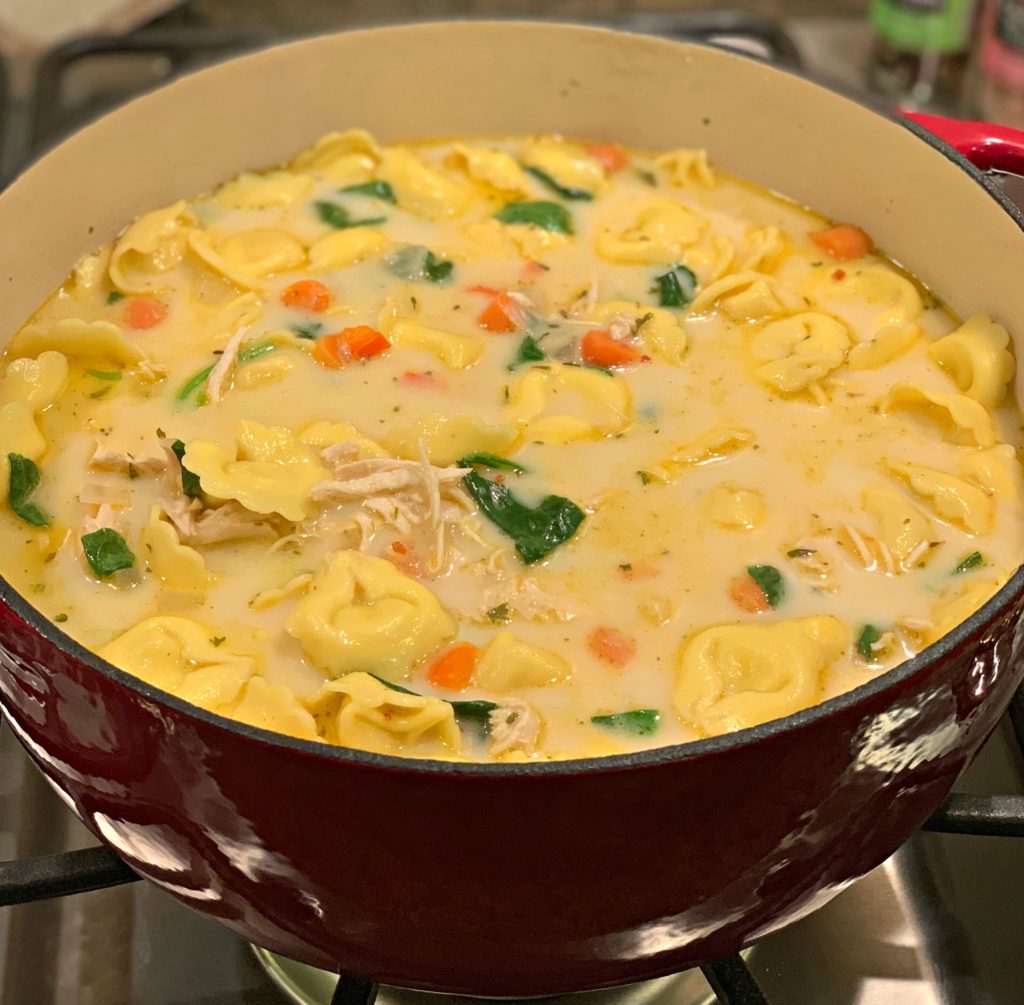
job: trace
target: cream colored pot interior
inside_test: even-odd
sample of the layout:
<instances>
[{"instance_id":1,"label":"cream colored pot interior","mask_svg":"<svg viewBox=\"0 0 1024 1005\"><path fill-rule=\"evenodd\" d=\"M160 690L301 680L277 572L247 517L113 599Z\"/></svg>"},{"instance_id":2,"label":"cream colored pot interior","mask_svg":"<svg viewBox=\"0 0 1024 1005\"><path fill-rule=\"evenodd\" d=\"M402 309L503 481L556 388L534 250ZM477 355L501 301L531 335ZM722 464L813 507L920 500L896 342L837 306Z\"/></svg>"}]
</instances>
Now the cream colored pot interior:
<instances>
[{"instance_id":1,"label":"cream colored pot interior","mask_svg":"<svg viewBox=\"0 0 1024 1005\"><path fill-rule=\"evenodd\" d=\"M612 139L640 147L703 146L717 165L763 183L838 219L858 221L878 244L943 295L961 316L986 310L1013 330L1024 316L1024 238L1016 224L967 174L902 127L810 83L763 65L714 50L592 28L534 23L458 22L359 31L290 44L206 70L134 102L71 138L30 169L0 199L0 265L5 303L0 337L6 338L62 278L80 254L108 240L139 212L203 191L244 168L273 166L326 131L362 125L386 140L442 135L555 132L588 139Z\"/></svg>"}]
</instances>

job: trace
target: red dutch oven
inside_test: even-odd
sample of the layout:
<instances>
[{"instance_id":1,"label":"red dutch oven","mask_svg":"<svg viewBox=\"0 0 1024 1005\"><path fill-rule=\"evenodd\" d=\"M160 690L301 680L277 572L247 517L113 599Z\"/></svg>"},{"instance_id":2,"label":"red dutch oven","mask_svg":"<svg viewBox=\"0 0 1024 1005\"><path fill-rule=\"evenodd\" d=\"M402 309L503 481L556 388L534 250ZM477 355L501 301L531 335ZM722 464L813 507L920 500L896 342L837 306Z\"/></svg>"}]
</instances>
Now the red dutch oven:
<instances>
[{"instance_id":1,"label":"red dutch oven","mask_svg":"<svg viewBox=\"0 0 1024 1005\"><path fill-rule=\"evenodd\" d=\"M203 712L136 680L83 649L0 582L0 699L12 727L37 765L85 824L143 876L253 942L300 961L406 987L469 994L532 996L616 985L673 972L735 950L813 910L888 857L934 811L999 719L1021 677L1023 574L1020 570L982 610L920 655L857 690L781 720L723 737L631 755L545 764L471 765L400 759L284 738ZM341 34L287 45L205 70L140 99L83 130L34 165L0 197L0 262L6 335L48 294L80 254L111 238L135 214L208 188L242 169L280 162L325 131L359 125L387 140L414 136L554 132L651 148L704 146L714 162L838 218L854 220L963 316L986 310L1012 329L1024 329L1024 239L1019 216L964 157L917 125L900 125L791 74L711 49L581 27L515 23L442 23ZM984 167L1020 168L1021 135L958 124L953 143ZM925 119L939 133L955 127Z\"/></svg>"}]
</instances>

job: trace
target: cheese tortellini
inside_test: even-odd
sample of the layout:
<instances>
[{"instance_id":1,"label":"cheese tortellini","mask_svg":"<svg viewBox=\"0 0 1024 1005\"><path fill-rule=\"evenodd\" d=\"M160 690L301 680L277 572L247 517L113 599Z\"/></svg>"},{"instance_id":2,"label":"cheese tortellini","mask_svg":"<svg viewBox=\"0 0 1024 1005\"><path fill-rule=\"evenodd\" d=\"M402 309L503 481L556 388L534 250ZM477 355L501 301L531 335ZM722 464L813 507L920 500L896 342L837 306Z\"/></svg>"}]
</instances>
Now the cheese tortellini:
<instances>
[{"instance_id":1,"label":"cheese tortellini","mask_svg":"<svg viewBox=\"0 0 1024 1005\"><path fill-rule=\"evenodd\" d=\"M598 233L596 247L599 254L611 262L626 264L658 264L667 265L680 261L687 249L698 241L706 229L707 223L690 209L672 200L663 199L647 201L626 221L613 220L605 222Z\"/></svg>"},{"instance_id":2,"label":"cheese tortellini","mask_svg":"<svg viewBox=\"0 0 1024 1005\"><path fill-rule=\"evenodd\" d=\"M758 379L780 394L794 394L804 390L811 384L819 381L844 363L849 342L849 336L844 325L827 315L815 312L806 312L766 324L752 339L751 350L758 362L754 371Z\"/></svg>"},{"instance_id":3,"label":"cheese tortellini","mask_svg":"<svg viewBox=\"0 0 1024 1005\"><path fill-rule=\"evenodd\" d=\"M1009 335L1005 328L983 315L975 315L953 332L929 346L929 355L951 375L963 393L987 408L993 408L999 404L1015 371L1015 361L1009 349Z\"/></svg>"}]
</instances>

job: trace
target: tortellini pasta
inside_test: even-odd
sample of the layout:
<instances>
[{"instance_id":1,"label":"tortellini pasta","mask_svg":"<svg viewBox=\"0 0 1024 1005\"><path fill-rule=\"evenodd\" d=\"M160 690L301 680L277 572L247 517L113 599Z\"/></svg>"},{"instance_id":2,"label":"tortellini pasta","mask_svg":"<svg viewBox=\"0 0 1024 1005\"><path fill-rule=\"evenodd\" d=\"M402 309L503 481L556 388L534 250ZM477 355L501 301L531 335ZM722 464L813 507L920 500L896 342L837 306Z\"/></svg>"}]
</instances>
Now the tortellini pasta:
<instances>
[{"instance_id":1,"label":"tortellini pasta","mask_svg":"<svg viewBox=\"0 0 1024 1005\"><path fill-rule=\"evenodd\" d=\"M475 677L480 685L499 693L513 693L525 687L541 687L557 683L566 679L571 674L571 666L567 660L556 653L519 641L511 631L500 631L481 653Z\"/></svg>"},{"instance_id":2,"label":"tortellini pasta","mask_svg":"<svg viewBox=\"0 0 1024 1005\"><path fill-rule=\"evenodd\" d=\"M901 326L917 320L923 312L923 302L916 286L910 280L896 272L891 266L871 265L856 270L838 280L819 286L815 292L818 297L862 305L866 304L872 307L872 325L876 331L891 326Z\"/></svg>"},{"instance_id":3,"label":"tortellini pasta","mask_svg":"<svg viewBox=\"0 0 1024 1005\"><path fill-rule=\"evenodd\" d=\"M850 643L850 631L837 617L823 616L764 624L721 625L701 631L684 645L679 658L679 675L674 698L675 707L682 718L705 735L717 735L788 715L812 704L820 697L823 673Z\"/></svg>"},{"instance_id":4,"label":"tortellini pasta","mask_svg":"<svg viewBox=\"0 0 1024 1005\"><path fill-rule=\"evenodd\" d=\"M430 164L423 158L403 147L387 147L381 153L381 161L377 175L390 185L400 206L429 219L442 219L460 214L473 197L472 189L467 185L456 180Z\"/></svg>"},{"instance_id":5,"label":"tortellini pasta","mask_svg":"<svg viewBox=\"0 0 1024 1005\"><path fill-rule=\"evenodd\" d=\"M972 451L961 458L959 464L961 474L968 480L978 485L989 492L1007 499L1021 498L1022 474L1021 464L1013 447L1008 444L1000 444L986 450Z\"/></svg>"},{"instance_id":6,"label":"tortellini pasta","mask_svg":"<svg viewBox=\"0 0 1024 1005\"><path fill-rule=\"evenodd\" d=\"M359 183L368 180L380 157L380 147L369 133L361 129L352 129L341 133L331 132L322 137L310 148L297 155L288 166L293 170L319 174L337 183Z\"/></svg>"},{"instance_id":7,"label":"tortellini pasta","mask_svg":"<svg viewBox=\"0 0 1024 1005\"><path fill-rule=\"evenodd\" d=\"M994 518L994 505L990 496L980 488L944 471L915 464L887 461L886 465L892 473L905 480L912 490L925 501L938 517L961 528L969 534L984 534L991 528Z\"/></svg>"},{"instance_id":8,"label":"tortellini pasta","mask_svg":"<svg viewBox=\"0 0 1024 1005\"><path fill-rule=\"evenodd\" d=\"M20 358L11 362L0 381L0 468L6 481L9 453L16 453L32 460L40 458L48 446L38 424L38 415L55 403L64 390L68 379L68 360L60 353L49 350L42 352L36 359Z\"/></svg>"},{"instance_id":9,"label":"tortellini pasta","mask_svg":"<svg viewBox=\"0 0 1024 1005\"><path fill-rule=\"evenodd\" d=\"M553 137L541 137L525 142L522 149L522 159L526 165L539 169L564 188L581 190L592 194L603 186L605 179L604 170L599 162L587 153L581 145Z\"/></svg>"},{"instance_id":10,"label":"tortellini pasta","mask_svg":"<svg viewBox=\"0 0 1024 1005\"><path fill-rule=\"evenodd\" d=\"M321 271L345 268L380 254L391 247L391 242L381 231L368 227L356 227L332 233L312 244L309 250L309 261L313 271Z\"/></svg>"},{"instance_id":11,"label":"tortellini pasta","mask_svg":"<svg viewBox=\"0 0 1024 1005\"><path fill-rule=\"evenodd\" d=\"M426 351L447 367L456 370L468 368L478 361L484 349L484 341L480 336L458 334L437 329L410 318L398 318L388 325L380 325L390 338L393 345Z\"/></svg>"},{"instance_id":12,"label":"tortellini pasta","mask_svg":"<svg viewBox=\"0 0 1024 1005\"><path fill-rule=\"evenodd\" d=\"M660 155L654 159L657 166L667 172L671 183L678 186L694 185L711 188L716 185L716 177L705 150L680 148Z\"/></svg>"},{"instance_id":13,"label":"tortellini pasta","mask_svg":"<svg viewBox=\"0 0 1024 1005\"><path fill-rule=\"evenodd\" d=\"M253 512L266 514L277 513L289 520L302 520L308 515L310 507L309 494L315 484L326 479L329 474L311 448L296 439L291 431L283 427L267 427L253 421L242 421L234 450L228 450L211 441L193 440L186 445L184 465L199 478L203 491L218 499L234 499Z\"/></svg>"},{"instance_id":14,"label":"tortellini pasta","mask_svg":"<svg viewBox=\"0 0 1024 1005\"><path fill-rule=\"evenodd\" d=\"M301 265L307 256L301 242L288 231L268 228L255 228L248 230L219 236L207 231L193 231L189 238L189 245L198 257L213 270L244 289L255 288L265 276Z\"/></svg>"},{"instance_id":15,"label":"tortellini pasta","mask_svg":"<svg viewBox=\"0 0 1024 1005\"><path fill-rule=\"evenodd\" d=\"M952 376L962 392L986 408L993 408L999 404L1015 371L1015 361L1009 349L1009 335L1005 328L980 313L970 318L955 331L929 345L929 355Z\"/></svg>"},{"instance_id":16,"label":"tortellini pasta","mask_svg":"<svg viewBox=\"0 0 1024 1005\"><path fill-rule=\"evenodd\" d=\"M99 320L90 322L75 318L66 318L47 327L32 325L21 330L9 343L7 349L9 358L35 357L47 352L56 351L66 357L122 363L131 366L144 360L144 353L127 339L119 327L109 322Z\"/></svg>"},{"instance_id":17,"label":"tortellini pasta","mask_svg":"<svg viewBox=\"0 0 1024 1005\"><path fill-rule=\"evenodd\" d=\"M627 319L650 353L658 356L673 365L679 365L685 355L688 343L686 332L679 320L671 311L628 301L607 301L596 305L590 313L590 318L599 324L608 324L617 319Z\"/></svg>"},{"instance_id":18,"label":"tortellini pasta","mask_svg":"<svg viewBox=\"0 0 1024 1005\"><path fill-rule=\"evenodd\" d=\"M712 489L705 503L705 509L710 519L720 527L730 530L749 531L761 526L765 520L766 506L763 494L757 490L744 488L730 484L721 484Z\"/></svg>"},{"instance_id":19,"label":"tortellini pasta","mask_svg":"<svg viewBox=\"0 0 1024 1005\"><path fill-rule=\"evenodd\" d=\"M877 538L882 541L899 564L905 567L912 559L919 562L925 560L928 553L928 544L932 538L932 527L927 517L902 494L886 487L878 486L864 491L861 496L862 508L874 519Z\"/></svg>"},{"instance_id":20,"label":"tortellini pasta","mask_svg":"<svg viewBox=\"0 0 1024 1005\"><path fill-rule=\"evenodd\" d=\"M575 440L597 438L615 434L627 428L631 422L632 405L628 385L617 377L563 364L553 363L530 369L511 386L508 398L509 415L524 424L524 436L535 443L567 443Z\"/></svg>"},{"instance_id":21,"label":"tortellini pasta","mask_svg":"<svg viewBox=\"0 0 1024 1005\"><path fill-rule=\"evenodd\" d=\"M195 224L195 216L184 201L178 201L170 206L145 214L129 226L113 246L109 268L110 279L116 288L125 293L145 293L161 287L160 276L179 264L185 254L189 237Z\"/></svg>"},{"instance_id":22,"label":"tortellini pasta","mask_svg":"<svg viewBox=\"0 0 1024 1005\"><path fill-rule=\"evenodd\" d=\"M458 414L448 416L432 412L412 425L395 425L384 441L393 454L411 460L419 459L420 443L431 463L443 466L453 464L466 455L477 452L504 455L508 453L519 438L515 426L485 423L473 416Z\"/></svg>"},{"instance_id":23,"label":"tortellini pasta","mask_svg":"<svg viewBox=\"0 0 1024 1005\"><path fill-rule=\"evenodd\" d=\"M418 663L455 635L455 624L431 592L424 586L404 574L387 561L352 550L336 551L314 578L306 595L301 599L287 620L287 632L298 640L311 663L331 678L368 668L390 679L402 679Z\"/></svg>"},{"instance_id":24,"label":"tortellini pasta","mask_svg":"<svg viewBox=\"0 0 1024 1005\"><path fill-rule=\"evenodd\" d=\"M471 146L459 143L453 146L451 160L455 166L462 168L469 177L475 181L484 183L505 194L515 196L524 195L528 190L528 180L526 174L512 155L499 149Z\"/></svg>"},{"instance_id":25,"label":"tortellini pasta","mask_svg":"<svg viewBox=\"0 0 1024 1005\"><path fill-rule=\"evenodd\" d=\"M170 523L162 519L160 506L153 506L148 524L141 531L141 541L149 567L167 588L174 591L202 591L208 586L209 578L204 558L198 551L180 542L177 532Z\"/></svg>"},{"instance_id":26,"label":"tortellini pasta","mask_svg":"<svg viewBox=\"0 0 1024 1005\"><path fill-rule=\"evenodd\" d=\"M994 445L996 438L991 416L978 402L964 395L947 392L934 391L911 384L896 384L879 404L883 413L906 410L921 414L937 424L942 434L952 442L986 448Z\"/></svg>"},{"instance_id":27,"label":"tortellini pasta","mask_svg":"<svg viewBox=\"0 0 1024 1005\"><path fill-rule=\"evenodd\" d=\"M690 468L723 460L736 453L754 445L756 438L752 431L736 427L724 427L711 430L695 439L676 448L672 453L653 464L648 465L644 470L651 477L664 482L670 482Z\"/></svg>"},{"instance_id":28,"label":"tortellini pasta","mask_svg":"<svg viewBox=\"0 0 1024 1005\"><path fill-rule=\"evenodd\" d=\"M751 341L751 350L755 358L761 361L754 369L756 377L780 394L793 394L804 390L811 384L819 381L844 363L850 338L845 326L830 316L815 312L805 312L765 324Z\"/></svg>"},{"instance_id":29,"label":"tortellini pasta","mask_svg":"<svg viewBox=\"0 0 1024 1005\"><path fill-rule=\"evenodd\" d=\"M786 312L788 299L780 291L778 283L769 276L753 271L747 271L729 274L712 283L698 293L690 307L692 313L701 313L717 308L733 321L746 322L770 318Z\"/></svg>"},{"instance_id":30,"label":"tortellini pasta","mask_svg":"<svg viewBox=\"0 0 1024 1005\"><path fill-rule=\"evenodd\" d=\"M871 339L857 344L849 352L848 363L851 368L857 370L872 370L877 369L904 354L920 339L921 331L915 324L896 324L880 328Z\"/></svg>"},{"instance_id":31,"label":"tortellini pasta","mask_svg":"<svg viewBox=\"0 0 1024 1005\"><path fill-rule=\"evenodd\" d=\"M414 695L389 688L368 673L356 671L326 682L309 704L327 741L355 748L383 754L402 754L414 750L422 755L434 752L458 754L461 748L461 735L450 703L434 697Z\"/></svg>"},{"instance_id":32,"label":"tortellini pasta","mask_svg":"<svg viewBox=\"0 0 1024 1005\"><path fill-rule=\"evenodd\" d=\"M596 241L597 252L604 258L612 262L627 264L671 264L681 260L686 250L700 239L706 228L706 222L690 209L669 199L651 199L641 205L630 219L623 222L617 220L605 221L599 230Z\"/></svg>"},{"instance_id":33,"label":"tortellini pasta","mask_svg":"<svg viewBox=\"0 0 1024 1005\"><path fill-rule=\"evenodd\" d=\"M222 206L241 209L257 209L272 206L289 206L308 194L313 184L309 177L284 171L272 171L264 174L244 173L219 188L215 195L216 201Z\"/></svg>"}]
</instances>

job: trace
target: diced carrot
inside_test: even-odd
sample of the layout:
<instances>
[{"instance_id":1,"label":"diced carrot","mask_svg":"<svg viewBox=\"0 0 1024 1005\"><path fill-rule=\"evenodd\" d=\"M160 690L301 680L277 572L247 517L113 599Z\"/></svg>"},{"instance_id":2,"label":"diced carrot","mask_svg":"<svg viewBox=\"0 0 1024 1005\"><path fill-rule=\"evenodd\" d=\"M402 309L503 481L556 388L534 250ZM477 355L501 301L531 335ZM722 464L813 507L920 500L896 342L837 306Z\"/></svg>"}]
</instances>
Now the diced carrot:
<instances>
[{"instance_id":1,"label":"diced carrot","mask_svg":"<svg viewBox=\"0 0 1024 1005\"><path fill-rule=\"evenodd\" d=\"M149 329L159 324L167 317L168 309L160 302L150 298L133 298L126 305L124 309L124 322L128 327L139 330Z\"/></svg>"},{"instance_id":2,"label":"diced carrot","mask_svg":"<svg viewBox=\"0 0 1024 1005\"><path fill-rule=\"evenodd\" d=\"M604 368L627 365L638 360L641 355L640 350L626 342L615 339L608 330L594 329L585 334L581 343L581 354L585 363Z\"/></svg>"},{"instance_id":3,"label":"diced carrot","mask_svg":"<svg viewBox=\"0 0 1024 1005\"><path fill-rule=\"evenodd\" d=\"M382 333L367 325L361 325L344 329L341 333L348 355L354 359L364 359L373 357L382 353L390 348L390 343Z\"/></svg>"},{"instance_id":4,"label":"diced carrot","mask_svg":"<svg viewBox=\"0 0 1024 1005\"><path fill-rule=\"evenodd\" d=\"M336 369L355 359L366 359L380 354L390 347L389 341L378 331L369 326L362 325L347 328L339 332L322 336L316 340L312 353L314 360L321 365L331 369Z\"/></svg>"},{"instance_id":5,"label":"diced carrot","mask_svg":"<svg viewBox=\"0 0 1024 1005\"><path fill-rule=\"evenodd\" d=\"M587 648L595 657L616 667L622 668L636 655L636 644L634 640L617 629L603 626L593 630L587 635L586 642Z\"/></svg>"},{"instance_id":6,"label":"diced carrot","mask_svg":"<svg viewBox=\"0 0 1024 1005\"><path fill-rule=\"evenodd\" d=\"M471 683L479 654L478 648L471 643L463 642L451 647L434 660L427 672L426 677L429 682L437 687L455 691L462 691Z\"/></svg>"},{"instance_id":7,"label":"diced carrot","mask_svg":"<svg viewBox=\"0 0 1024 1005\"><path fill-rule=\"evenodd\" d=\"M594 143L587 146L587 153L600 163L606 174L612 174L624 168L629 160L626 150L622 146L612 143Z\"/></svg>"},{"instance_id":8,"label":"diced carrot","mask_svg":"<svg viewBox=\"0 0 1024 1005\"><path fill-rule=\"evenodd\" d=\"M397 553L403 555L407 554L409 549L407 548L405 544L400 541L394 541L391 545L392 550Z\"/></svg>"},{"instance_id":9,"label":"diced carrot","mask_svg":"<svg viewBox=\"0 0 1024 1005\"><path fill-rule=\"evenodd\" d=\"M411 387L425 388L443 386L441 382L434 374L427 372L405 371L399 379L403 385Z\"/></svg>"},{"instance_id":10,"label":"diced carrot","mask_svg":"<svg viewBox=\"0 0 1024 1005\"><path fill-rule=\"evenodd\" d=\"M298 281L285 288L281 295L281 301L285 306L309 311L315 313L323 313L330 308L332 301L331 293L325 285L318 280L308 279Z\"/></svg>"},{"instance_id":11,"label":"diced carrot","mask_svg":"<svg viewBox=\"0 0 1024 1005\"><path fill-rule=\"evenodd\" d=\"M736 578L730 583L729 592L730 599L741 609L750 613L760 613L770 610L769 600L760 587L749 574L745 574Z\"/></svg>"},{"instance_id":12,"label":"diced carrot","mask_svg":"<svg viewBox=\"0 0 1024 1005\"><path fill-rule=\"evenodd\" d=\"M810 237L817 245L833 257L841 261L851 260L868 254L874 247L871 237L861 228L852 224L839 224L835 226L811 233Z\"/></svg>"},{"instance_id":13,"label":"diced carrot","mask_svg":"<svg viewBox=\"0 0 1024 1005\"><path fill-rule=\"evenodd\" d=\"M510 316L507 310L512 303L512 299L507 292L498 292L491 300L489 304L477 317L477 324L484 329L493 333L505 333L514 331L517 326L514 320Z\"/></svg>"}]
</instances>

